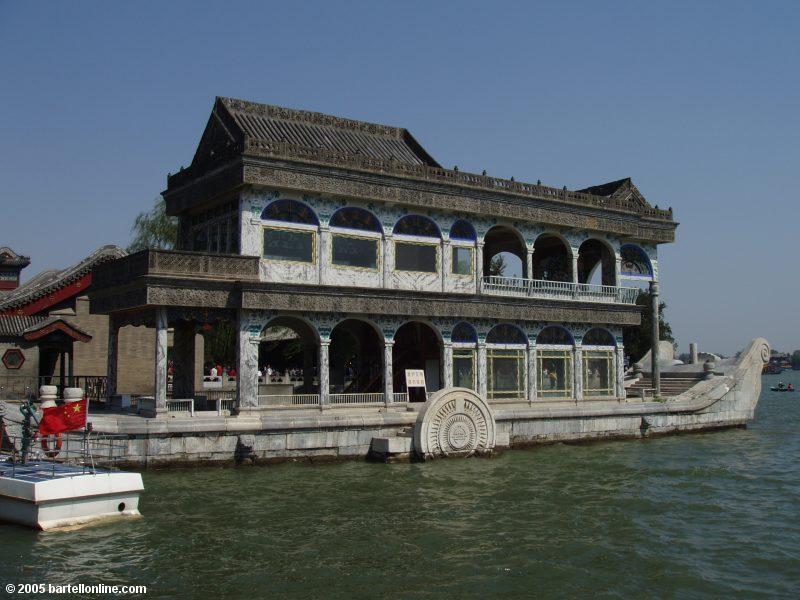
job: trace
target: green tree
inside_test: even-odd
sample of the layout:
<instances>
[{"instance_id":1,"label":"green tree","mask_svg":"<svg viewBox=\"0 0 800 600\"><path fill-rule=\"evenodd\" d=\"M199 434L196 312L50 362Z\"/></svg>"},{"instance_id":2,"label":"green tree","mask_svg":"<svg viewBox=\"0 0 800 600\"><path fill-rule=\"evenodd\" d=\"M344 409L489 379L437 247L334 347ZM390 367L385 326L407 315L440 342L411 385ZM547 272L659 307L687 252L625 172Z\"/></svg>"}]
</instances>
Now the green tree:
<instances>
[{"instance_id":1,"label":"green tree","mask_svg":"<svg viewBox=\"0 0 800 600\"><path fill-rule=\"evenodd\" d=\"M623 337L625 352L631 357L632 363L639 360L652 348L652 320L651 313L652 297L649 291L641 290L637 298L636 305L644 307L640 325L623 328ZM670 324L663 318L667 306L665 302L659 302L659 340L675 343Z\"/></svg>"},{"instance_id":2,"label":"green tree","mask_svg":"<svg viewBox=\"0 0 800 600\"><path fill-rule=\"evenodd\" d=\"M212 329L203 333L204 343L204 363L212 362L216 364L229 365L236 365L236 324L229 321L222 320L213 324Z\"/></svg>"},{"instance_id":3,"label":"green tree","mask_svg":"<svg viewBox=\"0 0 800 600\"><path fill-rule=\"evenodd\" d=\"M491 258L489 268L489 276L496 276L500 277L504 276L506 268L506 264L505 257L501 254L497 254Z\"/></svg>"},{"instance_id":4,"label":"green tree","mask_svg":"<svg viewBox=\"0 0 800 600\"><path fill-rule=\"evenodd\" d=\"M164 249L174 249L177 239L178 223L176 218L167 216L164 198L160 196L155 199L153 208L148 212L142 212L137 216L131 229L132 239L127 249L128 252L135 252L149 248Z\"/></svg>"},{"instance_id":5,"label":"green tree","mask_svg":"<svg viewBox=\"0 0 800 600\"><path fill-rule=\"evenodd\" d=\"M800 350L795 350L792 355L791 357L791 361L793 369L800 369Z\"/></svg>"}]
</instances>

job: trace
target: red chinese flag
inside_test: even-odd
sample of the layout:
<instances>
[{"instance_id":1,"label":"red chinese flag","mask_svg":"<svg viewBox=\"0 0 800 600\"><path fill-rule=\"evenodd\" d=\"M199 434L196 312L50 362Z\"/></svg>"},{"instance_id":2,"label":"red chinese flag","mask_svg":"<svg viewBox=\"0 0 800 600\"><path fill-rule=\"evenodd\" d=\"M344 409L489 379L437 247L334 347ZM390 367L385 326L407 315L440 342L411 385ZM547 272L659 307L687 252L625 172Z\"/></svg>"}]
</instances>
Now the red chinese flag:
<instances>
[{"instance_id":1,"label":"red chinese flag","mask_svg":"<svg viewBox=\"0 0 800 600\"><path fill-rule=\"evenodd\" d=\"M82 428L86 425L87 398L73 403L68 403L58 406L44 409L39 429L41 435L49 435Z\"/></svg>"}]
</instances>

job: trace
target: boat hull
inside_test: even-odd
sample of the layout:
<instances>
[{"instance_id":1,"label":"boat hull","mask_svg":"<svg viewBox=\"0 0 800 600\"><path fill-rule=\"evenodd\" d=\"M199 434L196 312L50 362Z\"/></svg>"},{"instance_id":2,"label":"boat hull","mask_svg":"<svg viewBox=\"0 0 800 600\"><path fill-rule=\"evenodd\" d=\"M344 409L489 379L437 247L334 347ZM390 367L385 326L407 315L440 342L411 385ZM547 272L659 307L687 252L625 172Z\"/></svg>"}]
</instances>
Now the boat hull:
<instances>
[{"instance_id":1,"label":"boat hull","mask_svg":"<svg viewBox=\"0 0 800 600\"><path fill-rule=\"evenodd\" d=\"M25 466L16 466L13 470L4 464L0 478L0 520L44 530L82 525L101 520L124 517L139 516L138 504L140 495L144 489L141 476L137 473L106 471L91 473L79 467L70 467L45 463L36 463Z\"/></svg>"}]
</instances>

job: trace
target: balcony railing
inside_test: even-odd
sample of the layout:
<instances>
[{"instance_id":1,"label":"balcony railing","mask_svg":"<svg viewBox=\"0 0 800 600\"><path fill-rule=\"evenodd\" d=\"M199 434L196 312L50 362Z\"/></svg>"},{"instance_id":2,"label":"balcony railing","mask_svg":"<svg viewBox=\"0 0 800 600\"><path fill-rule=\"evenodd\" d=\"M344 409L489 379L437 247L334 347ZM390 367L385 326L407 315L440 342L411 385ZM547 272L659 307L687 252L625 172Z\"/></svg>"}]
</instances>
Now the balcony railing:
<instances>
[{"instance_id":1,"label":"balcony railing","mask_svg":"<svg viewBox=\"0 0 800 600\"><path fill-rule=\"evenodd\" d=\"M533 298L606 303L635 304L639 290L634 288L554 281L527 279L510 277L488 276L483 279L483 292L490 295L515 296Z\"/></svg>"}]
</instances>

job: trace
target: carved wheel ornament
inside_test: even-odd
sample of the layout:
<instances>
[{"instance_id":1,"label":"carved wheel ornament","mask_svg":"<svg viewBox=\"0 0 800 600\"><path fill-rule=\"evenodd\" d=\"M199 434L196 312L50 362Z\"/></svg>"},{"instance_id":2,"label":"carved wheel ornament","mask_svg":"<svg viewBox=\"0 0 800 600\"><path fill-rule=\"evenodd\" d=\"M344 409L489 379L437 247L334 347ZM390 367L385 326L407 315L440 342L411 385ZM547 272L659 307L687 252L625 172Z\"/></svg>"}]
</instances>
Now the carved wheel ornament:
<instances>
[{"instance_id":1,"label":"carved wheel ornament","mask_svg":"<svg viewBox=\"0 0 800 600\"><path fill-rule=\"evenodd\" d=\"M416 453L424 459L440 457L467 456L491 452L495 446L496 430L494 417L488 405L475 391L464 388L447 388L434 394L421 410L414 428L414 445Z\"/></svg>"}]
</instances>

